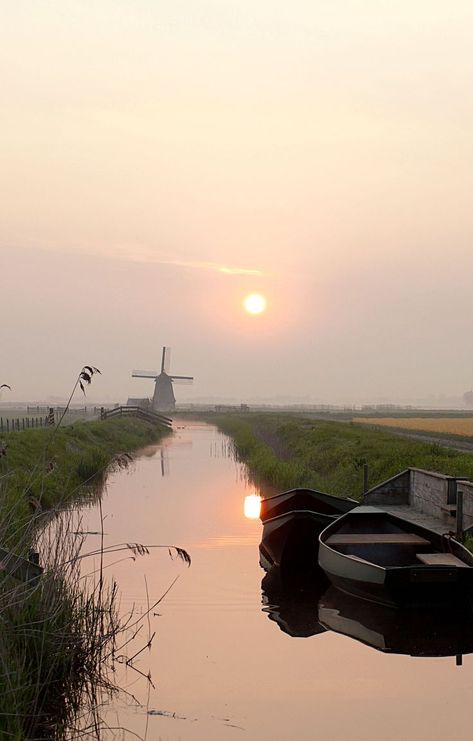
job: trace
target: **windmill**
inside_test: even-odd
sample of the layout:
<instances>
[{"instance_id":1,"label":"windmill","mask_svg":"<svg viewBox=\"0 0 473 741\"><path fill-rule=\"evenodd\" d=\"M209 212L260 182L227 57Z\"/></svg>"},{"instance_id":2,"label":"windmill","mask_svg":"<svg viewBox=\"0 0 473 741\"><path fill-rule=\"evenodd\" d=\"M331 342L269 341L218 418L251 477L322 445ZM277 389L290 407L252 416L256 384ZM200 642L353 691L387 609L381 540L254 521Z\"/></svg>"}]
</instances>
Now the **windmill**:
<instances>
[{"instance_id":1,"label":"windmill","mask_svg":"<svg viewBox=\"0 0 473 741\"><path fill-rule=\"evenodd\" d=\"M184 376L169 375L170 355L170 348L163 346L161 369L160 373L153 371L148 371L134 370L131 377L146 378L151 378L155 380L155 388L151 406L153 410L161 412L167 412L175 410L175 398L173 388L173 383L191 383L194 377Z\"/></svg>"}]
</instances>

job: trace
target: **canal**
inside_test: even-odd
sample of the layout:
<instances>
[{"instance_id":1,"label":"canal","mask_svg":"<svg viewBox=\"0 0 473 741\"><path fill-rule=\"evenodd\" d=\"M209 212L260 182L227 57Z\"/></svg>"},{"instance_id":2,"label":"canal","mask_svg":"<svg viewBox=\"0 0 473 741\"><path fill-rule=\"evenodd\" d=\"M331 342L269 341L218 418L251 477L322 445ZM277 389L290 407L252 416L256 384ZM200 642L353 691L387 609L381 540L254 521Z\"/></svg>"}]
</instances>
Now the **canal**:
<instances>
[{"instance_id":1,"label":"canal","mask_svg":"<svg viewBox=\"0 0 473 741\"><path fill-rule=\"evenodd\" d=\"M473 658L468 654L457 660L454 655L473 648L463 624L460 631L426 621L425 625L400 623L389 611L386 631L380 626L385 618L370 609L366 619L337 604L337 596L302 602L282 599L278 587L269 583L259 565L260 521L246 518L243 513L244 498L255 491L244 466L234 460L228 438L209 425L176 421L175 436L143 451L131 467L110 475L100 508L84 509L82 528L87 531L86 550L100 546L100 520L102 516L105 547L116 544L175 545L187 549L193 561L189 569L180 558L170 558L167 549L152 548L147 556L124 550L107 556L105 573L119 582L121 615L142 616L140 633L125 650L129 656L142 649L153 634L152 646L138 654L131 667L119 662L116 680L123 690L103 708L102 717L111 729L103 734L104 740L146 738L152 741L224 741L242 738L265 741L324 739L358 741L410 739L436 741L470 733L469 701L473 694ZM440 657L411 656L393 653L397 647L406 652L454 654ZM164 594L163 600L146 615L148 608Z\"/></svg>"}]
</instances>

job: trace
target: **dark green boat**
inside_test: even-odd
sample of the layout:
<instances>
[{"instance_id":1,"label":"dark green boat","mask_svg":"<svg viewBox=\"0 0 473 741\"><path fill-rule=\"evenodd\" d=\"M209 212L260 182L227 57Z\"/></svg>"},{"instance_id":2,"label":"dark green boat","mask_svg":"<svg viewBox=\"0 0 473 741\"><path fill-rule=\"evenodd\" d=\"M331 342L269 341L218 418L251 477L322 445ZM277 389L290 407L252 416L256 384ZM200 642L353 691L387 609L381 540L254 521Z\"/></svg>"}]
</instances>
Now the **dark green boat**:
<instances>
[{"instance_id":1,"label":"dark green boat","mask_svg":"<svg viewBox=\"0 0 473 741\"><path fill-rule=\"evenodd\" d=\"M262 500L260 517L263 523L263 530L260 548L260 564L266 571L275 565L285 569L296 571L313 569L317 567L317 555L316 548L318 535L328 524L358 505L357 501L334 496L309 489L294 489Z\"/></svg>"}]
</instances>

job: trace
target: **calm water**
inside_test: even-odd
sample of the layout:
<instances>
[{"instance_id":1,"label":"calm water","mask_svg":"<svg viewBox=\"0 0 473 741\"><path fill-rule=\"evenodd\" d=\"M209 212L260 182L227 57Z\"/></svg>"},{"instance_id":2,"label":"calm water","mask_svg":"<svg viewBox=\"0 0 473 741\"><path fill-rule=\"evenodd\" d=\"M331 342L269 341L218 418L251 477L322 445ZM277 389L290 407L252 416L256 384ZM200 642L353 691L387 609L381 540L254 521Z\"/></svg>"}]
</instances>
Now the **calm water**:
<instances>
[{"instance_id":1,"label":"calm water","mask_svg":"<svg viewBox=\"0 0 473 741\"><path fill-rule=\"evenodd\" d=\"M171 561L165 550L153 550L149 555L132 560L127 553L113 554L108 563L124 558L107 569L119 582L122 614L133 608L141 613L161 596L177 576L177 582L143 625L136 650L146 643L149 633L156 632L151 651L143 651L135 665L146 675L150 670L155 690L135 671L123 669L120 683L131 695L124 695L103 713L110 726L128 729L109 731L106 739L132 739L137 734L152 741L223 741L243 738L259 740L314 739L362 741L410 739L432 741L468 736L472 725L469 704L473 696L473 656L463 656L463 666L456 666L455 657L423 658L383 653L355 639L322 628L337 628L378 646L405 646L410 635L407 624L394 624L390 611L386 636L380 628L381 617L373 607L366 621L330 592L317 604L317 600L282 600L277 580L265 579L257 559L262 523L243 517L243 498L255 489L247 483L246 470L228 455L228 440L211 426L182 424L172 439L146 450L131 469L112 475L102 501L106 545L125 542L178 545L188 550L193 560L189 570L180 560ZM413 642L425 654L425 635L438 634L439 652L447 653L455 637L427 621L425 634L421 625L412 625ZM99 510L85 511L85 528L96 532L100 521ZM87 545L90 549L99 544L98 535L88 535Z\"/></svg>"}]
</instances>

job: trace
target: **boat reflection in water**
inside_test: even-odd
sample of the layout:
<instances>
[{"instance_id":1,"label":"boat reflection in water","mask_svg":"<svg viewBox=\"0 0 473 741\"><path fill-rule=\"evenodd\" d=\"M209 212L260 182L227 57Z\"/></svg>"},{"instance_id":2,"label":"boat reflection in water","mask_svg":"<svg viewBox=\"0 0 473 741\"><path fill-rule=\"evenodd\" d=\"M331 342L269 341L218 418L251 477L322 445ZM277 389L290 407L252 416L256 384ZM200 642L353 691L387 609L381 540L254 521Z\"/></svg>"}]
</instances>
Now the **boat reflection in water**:
<instances>
[{"instance_id":1,"label":"boat reflection in water","mask_svg":"<svg viewBox=\"0 0 473 741\"><path fill-rule=\"evenodd\" d=\"M261 584L263 611L267 613L270 620L276 622L282 631L293 637L308 637L325 632L326 628L320 624L318 616L318 605L320 597L326 590L329 583L323 571L319 569L312 581L288 580L279 567L273 566L264 576Z\"/></svg>"},{"instance_id":2,"label":"boat reflection in water","mask_svg":"<svg viewBox=\"0 0 473 741\"><path fill-rule=\"evenodd\" d=\"M422 657L445 657L473 653L473 614L470 608L427 606L405 609L396 609L363 600L344 593L331 586L319 601L318 614L319 621L325 628L352 638L383 652Z\"/></svg>"},{"instance_id":3,"label":"boat reflection in water","mask_svg":"<svg viewBox=\"0 0 473 741\"><path fill-rule=\"evenodd\" d=\"M311 585L289 581L282 576L280 569L273 567L264 577L261 584L263 609L282 631L293 637L311 637L329 630L344 635L382 652L420 657L442 657L455 656L459 666L462 662L461 655L473 653L473 613L471 609L439 608L438 606L406 609L395 609L351 596L330 585L321 570Z\"/></svg>"}]
</instances>

